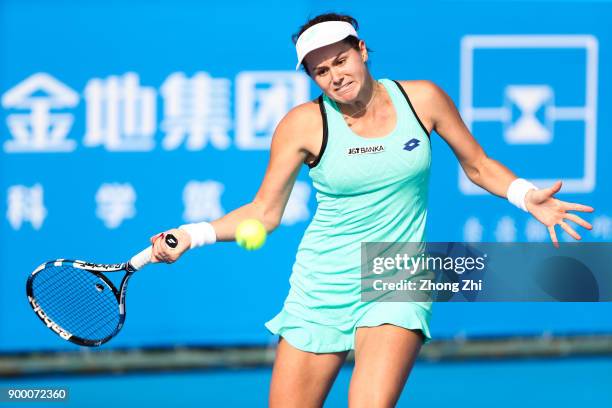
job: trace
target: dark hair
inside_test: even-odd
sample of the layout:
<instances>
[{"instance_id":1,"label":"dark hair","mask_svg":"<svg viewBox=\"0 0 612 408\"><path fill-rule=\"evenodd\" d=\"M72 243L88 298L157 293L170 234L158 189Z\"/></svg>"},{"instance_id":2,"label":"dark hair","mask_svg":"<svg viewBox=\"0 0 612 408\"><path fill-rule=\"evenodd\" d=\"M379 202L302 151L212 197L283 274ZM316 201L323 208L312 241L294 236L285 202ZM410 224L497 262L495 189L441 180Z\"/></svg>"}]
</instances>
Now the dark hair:
<instances>
[{"instance_id":1,"label":"dark hair","mask_svg":"<svg viewBox=\"0 0 612 408\"><path fill-rule=\"evenodd\" d=\"M334 13L324 13L316 16L308 20L305 24L301 26L298 32L292 35L292 40L295 45L300 35L309 28L319 23L330 21L341 21L350 23L358 32L359 27L357 20L353 17L349 15L345 15ZM341 41L351 46L355 50L359 51L359 39L353 36L349 36ZM304 60L301 64L308 74L309 73Z\"/></svg>"}]
</instances>

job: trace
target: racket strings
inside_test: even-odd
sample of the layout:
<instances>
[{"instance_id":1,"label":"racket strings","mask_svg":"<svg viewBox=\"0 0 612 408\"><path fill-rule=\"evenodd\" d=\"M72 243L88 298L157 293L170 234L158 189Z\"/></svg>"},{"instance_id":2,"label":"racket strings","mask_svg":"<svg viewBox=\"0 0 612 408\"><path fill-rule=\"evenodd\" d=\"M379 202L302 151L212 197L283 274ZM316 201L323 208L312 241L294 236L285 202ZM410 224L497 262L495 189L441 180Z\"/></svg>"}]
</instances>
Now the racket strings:
<instances>
[{"instance_id":1,"label":"racket strings","mask_svg":"<svg viewBox=\"0 0 612 408\"><path fill-rule=\"evenodd\" d=\"M93 290L99 295L103 293L96 289L102 287L108 294L112 295L111 290L98 277L85 271L68 267L73 271L69 276L64 269L63 274L49 274L48 278L38 286L38 292L34 289L40 305L47 315L64 329L77 336L89 339L101 339L112 333L118 323L117 303L113 295L109 300L108 296L92 296ZM42 289L46 286L46 290L54 295L45 297L43 302Z\"/></svg>"},{"instance_id":2,"label":"racket strings","mask_svg":"<svg viewBox=\"0 0 612 408\"><path fill-rule=\"evenodd\" d=\"M38 292L34 288L36 297L41 298L42 288L46 287L50 293L54 293L53 297L47 296L44 305L41 299L39 303L48 316L66 330L79 337L90 339L101 339L112 333L118 324L118 305L112 292L101 279L94 275L82 270L70 267L60 267L65 269L59 273L49 273L47 278L38 288ZM58 293L62 293L60 298Z\"/></svg>"},{"instance_id":3,"label":"racket strings","mask_svg":"<svg viewBox=\"0 0 612 408\"><path fill-rule=\"evenodd\" d=\"M87 274L94 278L89 281L79 280L79 288L75 287L75 293L80 293L76 298L72 296L65 298L62 303L58 303L58 307L66 312L66 314L73 313L73 309L79 310L79 315L70 316L73 320L74 330L69 331L77 336L89 339L100 339L108 335L112 334L118 323L118 306L114 296L107 296L112 295L112 291L104 284L102 280L92 274ZM106 295L101 298L95 295L91 296L93 292L92 288L96 291L98 295L104 293L99 291L98 288L102 288ZM87 273L79 269L79 274ZM80 296L85 293L87 293L87 296Z\"/></svg>"},{"instance_id":4,"label":"racket strings","mask_svg":"<svg viewBox=\"0 0 612 408\"><path fill-rule=\"evenodd\" d=\"M120 321L118 302L111 288L101 278L90 272L68 265L55 266L50 266L39 272L33 282L32 288L34 297L47 316L65 330L75 336L90 340L101 340L113 334Z\"/></svg>"}]
</instances>

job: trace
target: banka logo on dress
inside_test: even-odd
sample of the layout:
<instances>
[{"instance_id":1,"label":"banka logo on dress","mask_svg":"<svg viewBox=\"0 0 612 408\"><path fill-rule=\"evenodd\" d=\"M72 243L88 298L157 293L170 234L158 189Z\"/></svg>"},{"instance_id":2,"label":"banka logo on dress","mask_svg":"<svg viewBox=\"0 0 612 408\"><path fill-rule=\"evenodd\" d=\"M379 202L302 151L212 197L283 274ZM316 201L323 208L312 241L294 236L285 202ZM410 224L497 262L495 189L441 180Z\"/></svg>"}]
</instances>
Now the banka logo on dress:
<instances>
[{"instance_id":1,"label":"banka logo on dress","mask_svg":"<svg viewBox=\"0 0 612 408\"><path fill-rule=\"evenodd\" d=\"M384 145L375 145L377 146L357 147L348 148L347 154L350 155L368 154L372 154L381 153L385 151L385 149Z\"/></svg>"}]
</instances>

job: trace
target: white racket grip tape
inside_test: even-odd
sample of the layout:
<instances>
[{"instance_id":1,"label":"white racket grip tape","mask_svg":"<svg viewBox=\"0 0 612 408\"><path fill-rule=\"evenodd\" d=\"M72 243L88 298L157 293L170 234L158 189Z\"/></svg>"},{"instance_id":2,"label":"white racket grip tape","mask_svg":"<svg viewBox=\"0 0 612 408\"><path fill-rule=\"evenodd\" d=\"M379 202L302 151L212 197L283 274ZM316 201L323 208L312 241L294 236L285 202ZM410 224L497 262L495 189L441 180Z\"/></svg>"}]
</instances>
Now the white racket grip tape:
<instances>
[{"instance_id":1,"label":"white racket grip tape","mask_svg":"<svg viewBox=\"0 0 612 408\"><path fill-rule=\"evenodd\" d=\"M148 247L132 257L129 262L133 266L136 271L147 265L151 263L152 253L152 246Z\"/></svg>"}]
</instances>

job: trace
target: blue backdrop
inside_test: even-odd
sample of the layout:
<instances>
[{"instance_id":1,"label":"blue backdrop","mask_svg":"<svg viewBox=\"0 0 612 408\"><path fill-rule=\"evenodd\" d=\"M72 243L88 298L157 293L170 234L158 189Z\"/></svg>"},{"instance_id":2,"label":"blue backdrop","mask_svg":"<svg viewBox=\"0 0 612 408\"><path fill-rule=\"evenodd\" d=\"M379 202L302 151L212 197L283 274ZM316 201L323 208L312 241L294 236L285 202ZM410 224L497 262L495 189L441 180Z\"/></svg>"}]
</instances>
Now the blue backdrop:
<instances>
[{"instance_id":1,"label":"blue backdrop","mask_svg":"<svg viewBox=\"0 0 612 408\"><path fill-rule=\"evenodd\" d=\"M25 298L24 280L43 261L60 257L101 262L121 262L145 246L152 234L183 223L215 218L251 200L265 171L271 131L287 109L320 93L306 75L292 71L295 57L290 37L308 17L329 10L350 13L360 21L360 34L372 50L371 68L376 78L430 79L447 91L487 153L543 187L556 179L565 180L560 199L591 204L598 211L586 217L595 227L592 232L580 231L587 242L612 240L611 172L612 132L610 95L612 2L523 1L493 2L444 1L350 2L322 1L219 2L173 1L41 1L5 0L0 3L0 215L0 351L73 347L50 334L33 315ZM262 324L281 309L296 248L316 204L306 169L302 170L281 227L271 235L264 249L248 254L232 243L194 251L173 265L153 266L132 279L128 301L129 316L125 329L108 347L171 344L265 343L273 340ZM450 148L434 133L428 236L433 241L547 241L546 231L504 200L482 193L465 179ZM611 304L439 304L434 307L433 334L438 337L612 331Z\"/></svg>"}]
</instances>

